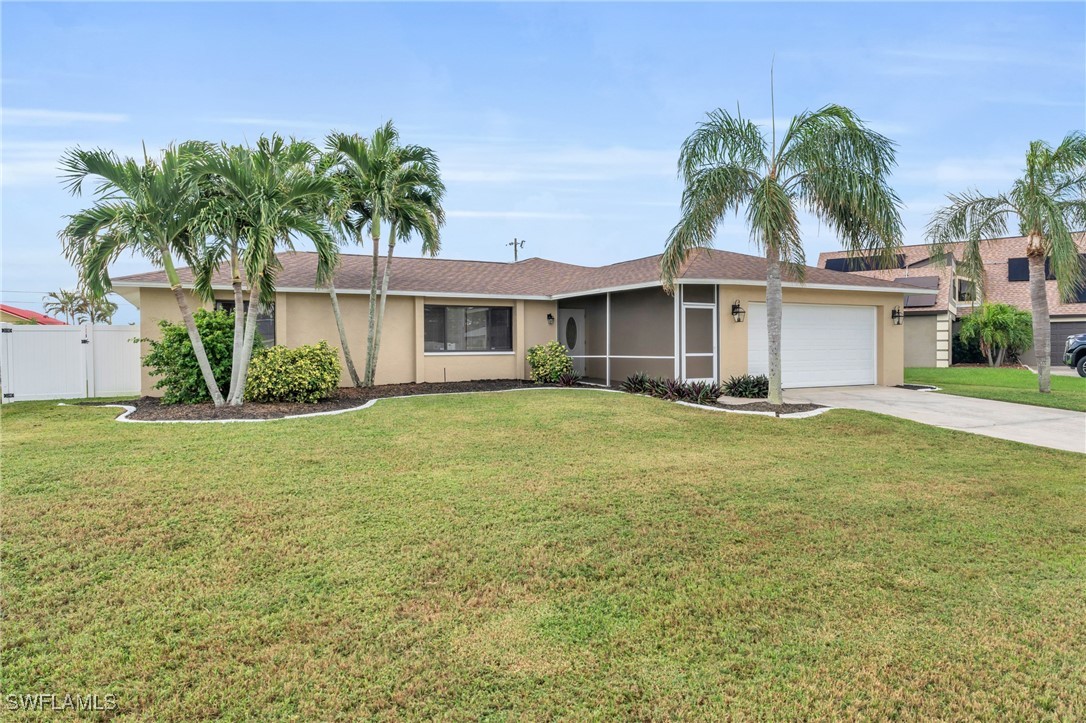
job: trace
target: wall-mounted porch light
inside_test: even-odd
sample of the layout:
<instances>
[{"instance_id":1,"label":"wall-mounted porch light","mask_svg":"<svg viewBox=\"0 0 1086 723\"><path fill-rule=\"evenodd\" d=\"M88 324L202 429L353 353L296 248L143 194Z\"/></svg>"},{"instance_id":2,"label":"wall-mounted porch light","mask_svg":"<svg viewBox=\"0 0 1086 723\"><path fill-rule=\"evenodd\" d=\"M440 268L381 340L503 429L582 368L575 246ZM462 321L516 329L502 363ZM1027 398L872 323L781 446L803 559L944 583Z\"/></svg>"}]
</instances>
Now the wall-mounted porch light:
<instances>
[{"instance_id":1,"label":"wall-mounted porch light","mask_svg":"<svg viewBox=\"0 0 1086 723\"><path fill-rule=\"evenodd\" d=\"M901 325L903 322L904 315L900 307L896 306L891 310L891 318L894 325Z\"/></svg>"},{"instance_id":2,"label":"wall-mounted porch light","mask_svg":"<svg viewBox=\"0 0 1086 723\"><path fill-rule=\"evenodd\" d=\"M731 313L733 320L737 323L741 323L744 319L746 311L742 308L738 299L736 299L731 306Z\"/></svg>"},{"instance_id":3,"label":"wall-mounted porch light","mask_svg":"<svg viewBox=\"0 0 1086 723\"><path fill-rule=\"evenodd\" d=\"M546 319L547 317L547 323L552 326L555 322L555 318L553 314L552 313L548 313Z\"/></svg>"}]
</instances>

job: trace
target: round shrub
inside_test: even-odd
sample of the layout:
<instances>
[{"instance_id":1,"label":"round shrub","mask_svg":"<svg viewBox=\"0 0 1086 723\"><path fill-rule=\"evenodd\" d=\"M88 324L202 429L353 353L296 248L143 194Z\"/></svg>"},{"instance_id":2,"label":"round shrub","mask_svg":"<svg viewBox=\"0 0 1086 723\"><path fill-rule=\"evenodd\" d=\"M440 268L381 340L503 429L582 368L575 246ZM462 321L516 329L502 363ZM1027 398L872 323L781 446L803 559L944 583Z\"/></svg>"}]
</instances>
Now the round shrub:
<instances>
[{"instance_id":1,"label":"round shrub","mask_svg":"<svg viewBox=\"0 0 1086 723\"><path fill-rule=\"evenodd\" d=\"M201 372L185 324L159 321L161 340L147 340L151 351L143 358L143 365L147 367L152 375L160 377L153 388L165 390L161 401L167 404L208 402L210 398L204 378ZM194 320L207 354L209 362L222 395L227 393L231 375L234 325L233 312L201 310L194 312ZM258 338L254 345L254 356L260 351L261 343Z\"/></svg>"},{"instance_id":2,"label":"round shrub","mask_svg":"<svg viewBox=\"0 0 1086 723\"><path fill-rule=\"evenodd\" d=\"M527 350L527 359L530 369L530 375L532 380L538 383L558 383L564 374L569 374L573 372L573 361L565 347L557 341L552 341L545 344L534 346Z\"/></svg>"},{"instance_id":3,"label":"round shrub","mask_svg":"<svg viewBox=\"0 0 1086 723\"><path fill-rule=\"evenodd\" d=\"M322 340L317 345L305 345L294 348L276 346L266 350L258 357L252 359L248 373L245 397L247 401L262 402L315 402L328 397L338 384L341 372L338 350Z\"/></svg>"}]
</instances>

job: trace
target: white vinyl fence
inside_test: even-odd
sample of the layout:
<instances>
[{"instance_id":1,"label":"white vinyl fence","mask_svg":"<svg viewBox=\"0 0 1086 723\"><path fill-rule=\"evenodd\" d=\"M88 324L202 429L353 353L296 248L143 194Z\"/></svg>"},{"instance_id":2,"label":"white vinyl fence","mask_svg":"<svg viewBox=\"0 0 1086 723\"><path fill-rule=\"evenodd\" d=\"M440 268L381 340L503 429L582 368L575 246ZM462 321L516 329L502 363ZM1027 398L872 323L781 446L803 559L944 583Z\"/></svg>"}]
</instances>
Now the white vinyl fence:
<instances>
[{"instance_id":1,"label":"white vinyl fence","mask_svg":"<svg viewBox=\"0 0 1086 723\"><path fill-rule=\"evenodd\" d=\"M18 401L117 396L137 394L141 388L139 327L98 325L64 326L13 325L3 324L0 328L0 385L5 403Z\"/></svg>"}]
</instances>

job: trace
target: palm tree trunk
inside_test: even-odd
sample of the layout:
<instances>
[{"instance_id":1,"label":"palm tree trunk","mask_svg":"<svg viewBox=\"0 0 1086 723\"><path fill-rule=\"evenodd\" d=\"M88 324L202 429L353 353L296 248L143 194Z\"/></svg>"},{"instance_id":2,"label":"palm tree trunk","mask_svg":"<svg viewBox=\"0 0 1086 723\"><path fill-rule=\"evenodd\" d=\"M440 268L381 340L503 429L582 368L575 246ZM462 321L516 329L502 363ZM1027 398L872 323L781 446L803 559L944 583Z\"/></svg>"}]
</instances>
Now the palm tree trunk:
<instances>
[{"instance_id":1,"label":"palm tree trunk","mask_svg":"<svg viewBox=\"0 0 1086 723\"><path fill-rule=\"evenodd\" d=\"M375 374L375 366L373 358L373 347L375 335L377 305L376 304L376 294L379 272L379 233L371 237L372 248L372 270L369 294L367 349L366 365L364 375L364 386L372 386Z\"/></svg>"},{"instance_id":2,"label":"palm tree trunk","mask_svg":"<svg viewBox=\"0 0 1086 723\"><path fill-rule=\"evenodd\" d=\"M1039 393L1050 393L1050 320L1046 289L1045 260L1040 234L1030 234L1027 252L1029 271L1029 283L1032 312L1033 334L1033 345L1037 368Z\"/></svg>"},{"instance_id":3,"label":"palm tree trunk","mask_svg":"<svg viewBox=\"0 0 1086 723\"><path fill-rule=\"evenodd\" d=\"M248 370L255 338L255 334L257 323L257 316L261 307L259 300L259 280L253 282L250 293L249 308L246 315L243 346L240 361L240 368L238 373L237 386L231 396L230 404L234 406L241 406L243 403Z\"/></svg>"},{"instance_id":4,"label":"palm tree trunk","mask_svg":"<svg viewBox=\"0 0 1086 723\"><path fill-rule=\"evenodd\" d=\"M768 400L770 404L782 404L781 357L782 301L781 269L779 248L771 244L767 250L766 310L767 316L769 383Z\"/></svg>"},{"instance_id":5,"label":"palm tree trunk","mask_svg":"<svg viewBox=\"0 0 1086 723\"><path fill-rule=\"evenodd\" d=\"M340 339L341 347L349 374L351 378L353 386L358 387L362 385L355 367L348 344L347 336L338 301L338 299L334 283L330 282L328 288L331 303Z\"/></svg>"},{"instance_id":6,"label":"palm tree trunk","mask_svg":"<svg viewBox=\"0 0 1086 723\"><path fill-rule=\"evenodd\" d=\"M240 370L240 361L244 331L244 318L243 314L244 306L243 286L238 265L236 246L232 251L231 265L232 269L232 281L234 304L234 327L232 349L231 379L227 397L232 399L238 384L238 374Z\"/></svg>"},{"instance_id":7,"label":"palm tree trunk","mask_svg":"<svg viewBox=\"0 0 1086 723\"><path fill-rule=\"evenodd\" d=\"M395 223L390 225L388 237L388 247L381 287L381 295L372 352L374 379L376 374L383 322L385 311L389 281L395 243Z\"/></svg>"},{"instance_id":8,"label":"palm tree trunk","mask_svg":"<svg viewBox=\"0 0 1086 723\"><path fill-rule=\"evenodd\" d=\"M184 291L168 250L163 250L162 256L164 268L187 330L200 369L212 400L216 407L223 407L225 403L207 356L206 351L185 296Z\"/></svg>"}]
</instances>

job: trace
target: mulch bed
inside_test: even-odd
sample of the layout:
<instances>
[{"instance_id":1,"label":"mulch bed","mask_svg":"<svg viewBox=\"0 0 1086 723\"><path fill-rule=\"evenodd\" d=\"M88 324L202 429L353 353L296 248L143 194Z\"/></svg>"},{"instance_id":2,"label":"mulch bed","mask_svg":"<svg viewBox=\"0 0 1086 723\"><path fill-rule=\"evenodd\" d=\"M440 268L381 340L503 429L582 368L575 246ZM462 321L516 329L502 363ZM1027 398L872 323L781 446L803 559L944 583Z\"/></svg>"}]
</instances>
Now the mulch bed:
<instances>
[{"instance_id":1,"label":"mulch bed","mask_svg":"<svg viewBox=\"0 0 1086 723\"><path fill-rule=\"evenodd\" d=\"M128 415L128 419L147 421L204 421L250 419L276 419L290 416L355 408L373 399L431 394L496 391L553 385L539 385L529 381L503 379L437 383L412 383L378 386L366 388L339 388L330 399L315 403L262 403L248 402L242 406L217 408L210 403L164 405L158 397L143 397L122 403L135 407L135 412ZM814 404L793 404L773 405L763 401L742 405L732 405L713 403L705 406L738 411L770 412L779 415L810 411L822 407ZM101 402L87 401L80 404L99 406Z\"/></svg>"},{"instance_id":2,"label":"mulch bed","mask_svg":"<svg viewBox=\"0 0 1086 723\"><path fill-rule=\"evenodd\" d=\"M127 419L152 421L185 420L272 419L295 415L346 409L360 406L373 399L414 395L459 392L493 391L540 386L528 381L514 380L480 380L478 381L438 383L413 383L377 386L368 388L341 388L329 399L314 403L260 403L248 402L240 407L215 408L211 403L164 405L158 397L143 397L133 401L123 403L137 409Z\"/></svg>"}]
</instances>

